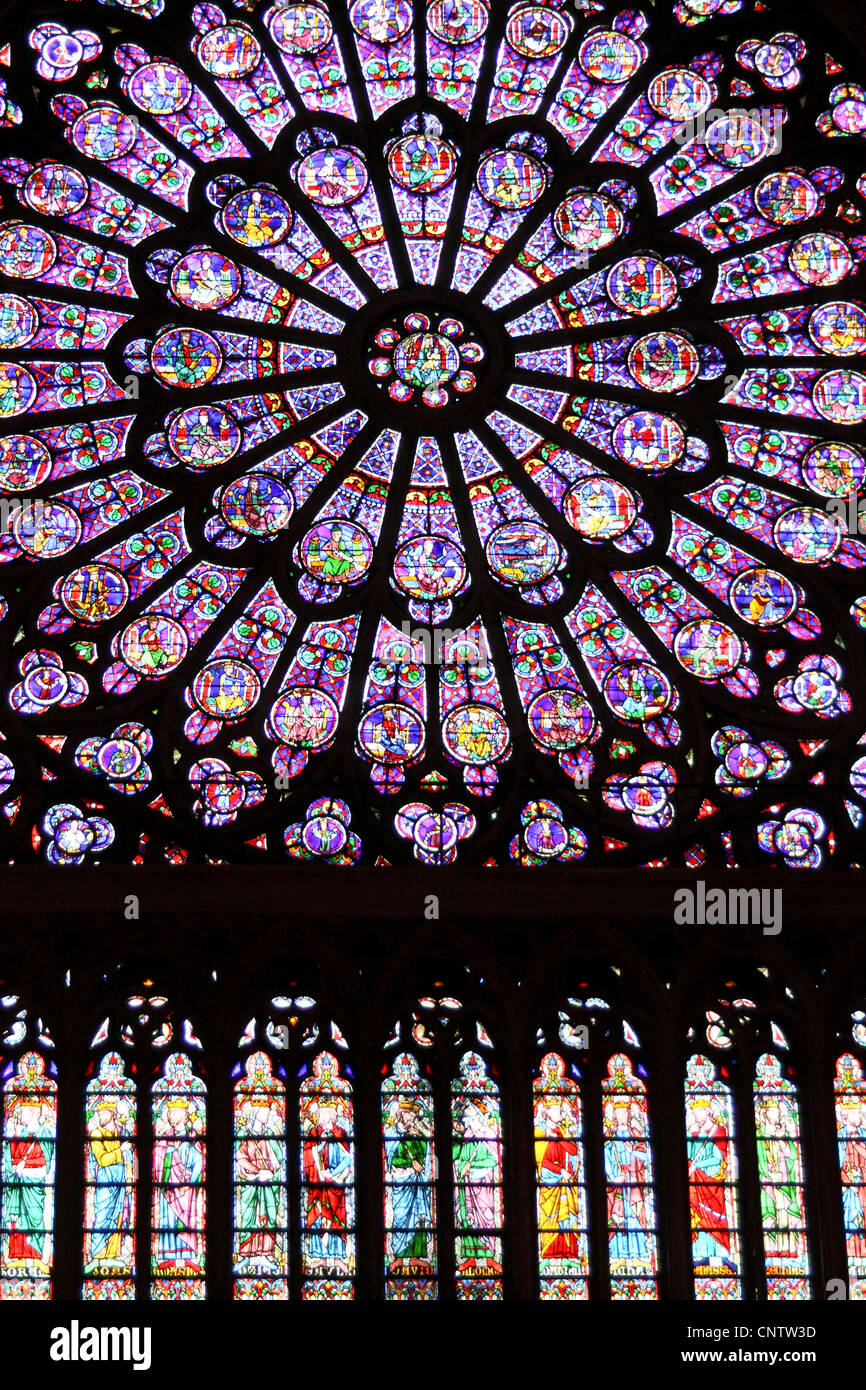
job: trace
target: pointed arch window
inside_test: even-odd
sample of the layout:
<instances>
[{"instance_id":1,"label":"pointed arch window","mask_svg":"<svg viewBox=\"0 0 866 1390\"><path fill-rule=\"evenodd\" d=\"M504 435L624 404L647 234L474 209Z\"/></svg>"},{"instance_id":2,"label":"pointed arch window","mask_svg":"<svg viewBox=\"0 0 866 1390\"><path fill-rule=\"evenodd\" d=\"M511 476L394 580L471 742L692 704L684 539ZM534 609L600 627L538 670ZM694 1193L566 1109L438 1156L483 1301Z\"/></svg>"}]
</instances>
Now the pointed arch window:
<instances>
[{"instance_id":1,"label":"pointed arch window","mask_svg":"<svg viewBox=\"0 0 866 1390\"><path fill-rule=\"evenodd\" d=\"M384 1217L386 1236L386 1298L407 1301L428 1301L436 1297L437 1273L434 1112L432 1088L417 1059L407 1051L399 1053L382 1083L383 1176L385 1195Z\"/></svg>"},{"instance_id":2,"label":"pointed arch window","mask_svg":"<svg viewBox=\"0 0 866 1390\"><path fill-rule=\"evenodd\" d=\"M286 1106L283 1073L264 1051L255 1051L246 1058L241 1075L234 1085L234 1135L233 1156L234 1200L233 1259L235 1274L234 1292L237 1299L283 1299L287 1297L288 1253L287 1209Z\"/></svg>"},{"instance_id":3,"label":"pointed arch window","mask_svg":"<svg viewBox=\"0 0 866 1390\"><path fill-rule=\"evenodd\" d=\"M620 1052L610 1058L606 1077L602 1081L604 1140L604 1160L609 1237L609 1254L612 1300L658 1297L658 1262L653 1162L646 1084L635 1072L632 1059Z\"/></svg>"},{"instance_id":4,"label":"pointed arch window","mask_svg":"<svg viewBox=\"0 0 866 1390\"><path fill-rule=\"evenodd\" d=\"M812 1296L808 1196L801 1128L799 1081L796 1056L804 1042L796 992L771 967L732 959L720 964L706 992L703 1009L688 1032L686 1071L686 1152L689 1165L689 1200L695 1297L709 1299L765 1298L770 1301L802 1299ZM761 1242L746 1239L746 1233L760 1226Z\"/></svg>"},{"instance_id":5,"label":"pointed arch window","mask_svg":"<svg viewBox=\"0 0 866 1390\"><path fill-rule=\"evenodd\" d=\"M175 1052L166 1060L162 1074L152 1084L153 1168L151 1259L151 1298L164 1300L205 1298L205 1249L206 1105L204 1082L194 1074L189 1056Z\"/></svg>"},{"instance_id":6,"label":"pointed arch window","mask_svg":"<svg viewBox=\"0 0 866 1390\"><path fill-rule=\"evenodd\" d=\"M0 1233L0 1299L46 1300L52 1296L54 1197L56 1170L57 1096L56 1067L38 1052L28 1051L3 1066L2 1197L2 1227Z\"/></svg>"},{"instance_id":7,"label":"pointed arch window","mask_svg":"<svg viewBox=\"0 0 866 1390\"><path fill-rule=\"evenodd\" d=\"M355 1297L356 1256L354 1098L347 1038L316 1000L293 985L293 993L273 997L267 1008L250 1019L239 1042L242 1058L233 1069L234 1195L233 1252L234 1299L347 1301Z\"/></svg>"},{"instance_id":8,"label":"pointed arch window","mask_svg":"<svg viewBox=\"0 0 866 1390\"><path fill-rule=\"evenodd\" d=\"M150 1299L162 1301L203 1300L207 1295L206 1277L207 1088L198 1056L203 1047L188 1018L178 1018L152 978L146 978L102 1021L93 1037L84 1096L82 1298L95 1301Z\"/></svg>"},{"instance_id":9,"label":"pointed arch window","mask_svg":"<svg viewBox=\"0 0 866 1390\"><path fill-rule=\"evenodd\" d=\"M809 1295L809 1258L805 1210L803 1157L801 1148L799 1103L796 1083L784 1075L781 1059L766 1052L757 1060L754 1084L755 1133L760 1180L761 1214L768 1299L806 1299Z\"/></svg>"},{"instance_id":10,"label":"pointed arch window","mask_svg":"<svg viewBox=\"0 0 866 1390\"><path fill-rule=\"evenodd\" d=\"M538 1292L542 1300L653 1299L659 1297L659 1269L652 1140L649 1121L648 1076L642 1041L647 1020L644 1004L634 1013L627 979L619 966L586 962L571 969L573 992L561 997L556 987L557 1004L543 1018L535 1037L540 1056L533 1074L533 1134L535 1165Z\"/></svg>"},{"instance_id":11,"label":"pointed arch window","mask_svg":"<svg viewBox=\"0 0 866 1390\"><path fill-rule=\"evenodd\" d=\"M384 1291L387 1300L427 1301L441 1297L463 1301L494 1301L503 1298L504 1250L502 1099L493 1041L485 1025L457 993L457 971L452 985L439 979L397 1021L386 1044L381 1086L384 1195ZM462 985L480 988L467 974Z\"/></svg>"},{"instance_id":12,"label":"pointed arch window","mask_svg":"<svg viewBox=\"0 0 866 1390\"><path fill-rule=\"evenodd\" d=\"M534 1115L534 1141L540 1294L542 1299L588 1299L589 1249L588 1216L581 1100L578 1083L567 1074L565 1059L552 1051L542 1058L533 1085Z\"/></svg>"},{"instance_id":13,"label":"pointed arch window","mask_svg":"<svg viewBox=\"0 0 866 1390\"><path fill-rule=\"evenodd\" d=\"M86 1142L85 1147L84 1298L122 1300L135 1298L138 1179L138 1135L136 1083L127 1073L125 1060L117 1051L104 1054L96 1076L87 1084L85 1114Z\"/></svg>"},{"instance_id":14,"label":"pointed arch window","mask_svg":"<svg viewBox=\"0 0 866 1390\"><path fill-rule=\"evenodd\" d=\"M847 1052L837 1059L834 1090L845 1241L848 1270L848 1298L861 1300L866 1298L866 1087L861 1060Z\"/></svg>"},{"instance_id":15,"label":"pointed arch window","mask_svg":"<svg viewBox=\"0 0 866 1390\"><path fill-rule=\"evenodd\" d=\"M689 1205L695 1297L700 1300L727 1300L742 1298L738 1180L738 1167L732 1089L719 1079L713 1062L699 1053L688 1059L685 1087L685 1114L689 1191Z\"/></svg>"}]
</instances>

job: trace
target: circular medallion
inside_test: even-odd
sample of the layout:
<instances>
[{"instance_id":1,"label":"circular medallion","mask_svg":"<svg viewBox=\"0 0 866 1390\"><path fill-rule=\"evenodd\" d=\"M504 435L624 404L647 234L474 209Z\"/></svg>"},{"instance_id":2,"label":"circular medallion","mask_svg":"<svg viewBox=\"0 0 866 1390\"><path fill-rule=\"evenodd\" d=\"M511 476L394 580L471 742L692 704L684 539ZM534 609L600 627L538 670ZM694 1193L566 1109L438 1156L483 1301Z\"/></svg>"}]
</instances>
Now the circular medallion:
<instances>
[{"instance_id":1,"label":"circular medallion","mask_svg":"<svg viewBox=\"0 0 866 1390\"><path fill-rule=\"evenodd\" d=\"M553 573L560 561L560 549L554 537L539 523L519 520L507 522L496 528L487 541L486 548L487 559L492 572L498 579L511 584L537 584Z\"/></svg>"},{"instance_id":2,"label":"circular medallion","mask_svg":"<svg viewBox=\"0 0 866 1390\"><path fill-rule=\"evenodd\" d=\"M231 260L215 252L207 251L193 251L182 257L173 268L169 282L170 291L181 304L196 310L212 311L222 308L236 298L241 286L240 272Z\"/></svg>"},{"instance_id":3,"label":"circular medallion","mask_svg":"<svg viewBox=\"0 0 866 1390\"><path fill-rule=\"evenodd\" d=\"M424 389L439 387L452 379L460 368L460 355L456 346L442 333L420 332L411 334L400 341L393 353L393 364L398 377L408 385Z\"/></svg>"},{"instance_id":4,"label":"circular medallion","mask_svg":"<svg viewBox=\"0 0 866 1390\"><path fill-rule=\"evenodd\" d=\"M287 202L273 191L266 189L251 189L237 193L227 201L222 211L221 220L225 231L237 243L255 249L262 246L274 246L280 244L290 234L293 224L293 214Z\"/></svg>"},{"instance_id":5,"label":"circular medallion","mask_svg":"<svg viewBox=\"0 0 866 1390\"><path fill-rule=\"evenodd\" d=\"M210 334L194 328L172 328L161 334L155 342L151 351L151 365L156 376L164 385L188 388L200 387L216 379L222 365L222 352L216 338Z\"/></svg>"},{"instance_id":6,"label":"circular medallion","mask_svg":"<svg viewBox=\"0 0 866 1390\"><path fill-rule=\"evenodd\" d=\"M268 27L277 46L286 54L312 57L323 50L332 39L333 29L329 16L325 10L314 4L290 4L274 7L268 15Z\"/></svg>"},{"instance_id":7,"label":"circular medallion","mask_svg":"<svg viewBox=\"0 0 866 1390\"><path fill-rule=\"evenodd\" d=\"M848 356L862 353L866 344L866 312L857 305L844 300L825 304L814 310L809 318L808 331L813 342L822 352L839 356Z\"/></svg>"},{"instance_id":8,"label":"circular medallion","mask_svg":"<svg viewBox=\"0 0 866 1390\"><path fill-rule=\"evenodd\" d=\"M846 497L858 490L866 473L866 461L860 451L852 445L832 441L811 446L803 460L803 476L810 487L816 492L826 497Z\"/></svg>"},{"instance_id":9,"label":"circular medallion","mask_svg":"<svg viewBox=\"0 0 866 1390\"><path fill-rule=\"evenodd\" d=\"M287 525L294 508L293 496L280 481L264 473L253 472L229 484L223 491L220 503L220 510L226 522L237 532L260 537L275 535Z\"/></svg>"},{"instance_id":10,"label":"circular medallion","mask_svg":"<svg viewBox=\"0 0 866 1390\"><path fill-rule=\"evenodd\" d=\"M814 507L802 506L789 509L776 520L773 532L775 542L780 551L790 559L799 563L818 564L832 557L841 543L842 533L837 519Z\"/></svg>"},{"instance_id":11,"label":"circular medallion","mask_svg":"<svg viewBox=\"0 0 866 1390\"><path fill-rule=\"evenodd\" d=\"M860 99L849 97L838 102L834 107L832 113L833 124L841 131L851 135L859 135L866 131L866 103L862 98L862 88L856 89Z\"/></svg>"},{"instance_id":12,"label":"circular medallion","mask_svg":"<svg viewBox=\"0 0 866 1390\"><path fill-rule=\"evenodd\" d=\"M308 687L295 687L281 695L272 708L269 718L276 737L280 742L306 749L319 748L330 742L336 730L339 714L337 706L331 697L322 691Z\"/></svg>"},{"instance_id":13,"label":"circular medallion","mask_svg":"<svg viewBox=\"0 0 866 1390\"><path fill-rule=\"evenodd\" d=\"M53 76L53 80L63 80L74 75L75 69L84 56L84 47L76 35L68 32L51 34L41 45L41 60L44 64L59 71Z\"/></svg>"},{"instance_id":14,"label":"circular medallion","mask_svg":"<svg viewBox=\"0 0 866 1390\"><path fill-rule=\"evenodd\" d=\"M812 182L799 172L788 170L784 170L767 175L761 180L755 192L755 204L759 212L770 221L779 226L790 225L814 216L820 205L819 195Z\"/></svg>"},{"instance_id":15,"label":"circular medallion","mask_svg":"<svg viewBox=\"0 0 866 1390\"><path fill-rule=\"evenodd\" d=\"M716 680L734 670L740 664L743 649L740 640L730 627L714 618L700 618L686 623L677 633L673 646L674 654L685 670L702 680Z\"/></svg>"},{"instance_id":16,"label":"circular medallion","mask_svg":"<svg viewBox=\"0 0 866 1390\"><path fill-rule=\"evenodd\" d=\"M0 349L14 349L24 346L34 337L39 325L39 315L34 305L28 300L18 295L8 294L0 294Z\"/></svg>"},{"instance_id":17,"label":"circular medallion","mask_svg":"<svg viewBox=\"0 0 866 1390\"><path fill-rule=\"evenodd\" d=\"M189 102L192 92L192 84L184 72L174 64L165 62L153 62L144 65L135 72L129 80L129 93L133 101L146 112L156 116L173 114L183 109Z\"/></svg>"},{"instance_id":18,"label":"circular medallion","mask_svg":"<svg viewBox=\"0 0 866 1390\"><path fill-rule=\"evenodd\" d=\"M620 262L612 268L607 277L607 290L613 303L628 313L643 315L659 312L669 307L677 298L677 279L663 262L651 257L641 256L632 256Z\"/></svg>"},{"instance_id":19,"label":"circular medallion","mask_svg":"<svg viewBox=\"0 0 866 1390\"><path fill-rule=\"evenodd\" d=\"M450 816L425 810L415 821L412 827L412 836L416 844L424 850L427 858L434 863L438 857L447 857L456 845L459 837L458 826Z\"/></svg>"},{"instance_id":20,"label":"circular medallion","mask_svg":"<svg viewBox=\"0 0 866 1390\"><path fill-rule=\"evenodd\" d=\"M547 58L562 50L571 31L563 14L535 5L527 5L512 12L507 22L505 35L510 48L529 60Z\"/></svg>"},{"instance_id":21,"label":"circular medallion","mask_svg":"<svg viewBox=\"0 0 866 1390\"><path fill-rule=\"evenodd\" d=\"M62 503L37 501L25 506L15 514L12 525L12 532L17 544L28 554L37 559L49 559L65 554L77 544L81 534L81 522L77 513L70 507Z\"/></svg>"},{"instance_id":22,"label":"circular medallion","mask_svg":"<svg viewBox=\"0 0 866 1390\"><path fill-rule=\"evenodd\" d=\"M318 523L308 531L301 542L300 551L301 563L312 577L333 584L353 584L365 575L373 557L373 544L367 533L355 524L345 520L333 519Z\"/></svg>"},{"instance_id":23,"label":"circular medallion","mask_svg":"<svg viewBox=\"0 0 866 1390\"><path fill-rule=\"evenodd\" d=\"M60 590L60 599L67 611L78 620L90 623L100 623L110 620L124 607L129 593L127 581L122 573L112 567L99 563L91 563L75 570L64 580Z\"/></svg>"},{"instance_id":24,"label":"circular medallion","mask_svg":"<svg viewBox=\"0 0 866 1390\"><path fill-rule=\"evenodd\" d=\"M241 444L241 432L236 422L218 406L189 407L175 415L170 425L167 436L170 449L178 459L196 469L208 468L225 462L234 456Z\"/></svg>"},{"instance_id":25,"label":"circular medallion","mask_svg":"<svg viewBox=\"0 0 866 1390\"><path fill-rule=\"evenodd\" d=\"M819 711L831 708L837 701L839 692L837 683L826 671L810 668L798 673L792 682L792 688L794 696L803 709L809 711Z\"/></svg>"},{"instance_id":26,"label":"circular medallion","mask_svg":"<svg viewBox=\"0 0 866 1390\"><path fill-rule=\"evenodd\" d=\"M459 4L453 0L437 0L427 9L427 26L434 37L451 46L463 46L476 40L484 34L488 23L488 10L481 0L459 0Z\"/></svg>"},{"instance_id":27,"label":"circular medallion","mask_svg":"<svg viewBox=\"0 0 866 1390\"><path fill-rule=\"evenodd\" d=\"M394 579L401 589L413 598L433 602L448 598L463 588L467 575L465 559L461 550L448 540L432 536L417 537L403 545L397 553L394 564Z\"/></svg>"},{"instance_id":28,"label":"circular medallion","mask_svg":"<svg viewBox=\"0 0 866 1390\"><path fill-rule=\"evenodd\" d=\"M408 0L355 0L349 11L350 22L356 33L376 44L385 46L393 43L405 35L412 26L413 18L412 6Z\"/></svg>"},{"instance_id":29,"label":"circular medallion","mask_svg":"<svg viewBox=\"0 0 866 1390\"><path fill-rule=\"evenodd\" d=\"M315 816L305 824L301 833L301 838L306 848L313 854L326 857L340 852L344 847L348 838L348 833L342 822L332 816Z\"/></svg>"},{"instance_id":30,"label":"circular medallion","mask_svg":"<svg viewBox=\"0 0 866 1390\"><path fill-rule=\"evenodd\" d=\"M712 123L705 132L703 142L709 154L719 162L732 169L740 169L756 163L766 155L771 142L770 136L762 123L743 112L734 112Z\"/></svg>"},{"instance_id":31,"label":"circular medallion","mask_svg":"<svg viewBox=\"0 0 866 1390\"><path fill-rule=\"evenodd\" d=\"M338 206L351 203L361 196L367 186L368 178L366 166L360 156L355 151L339 146L328 146L311 153L302 160L297 171L297 180L302 191L314 202L327 206Z\"/></svg>"},{"instance_id":32,"label":"circular medallion","mask_svg":"<svg viewBox=\"0 0 866 1390\"><path fill-rule=\"evenodd\" d=\"M618 783L617 791L624 808L634 816L643 819L653 818L664 812L668 802L668 787L659 779L640 772Z\"/></svg>"},{"instance_id":33,"label":"circular medallion","mask_svg":"<svg viewBox=\"0 0 866 1390\"><path fill-rule=\"evenodd\" d=\"M831 422L841 424L860 424L866 417L866 375L848 370L835 370L823 374L816 383L813 392L814 404L821 415Z\"/></svg>"},{"instance_id":34,"label":"circular medallion","mask_svg":"<svg viewBox=\"0 0 866 1390\"><path fill-rule=\"evenodd\" d=\"M661 473L679 461L685 451L685 434L681 426L670 417L646 411L638 411L624 417L616 427L613 436L613 446L619 457L631 466L650 473Z\"/></svg>"},{"instance_id":35,"label":"circular medallion","mask_svg":"<svg viewBox=\"0 0 866 1390\"><path fill-rule=\"evenodd\" d=\"M599 475L593 475L567 490L562 505L563 514L571 527L588 540L598 542L614 539L630 528L638 512L634 496L622 483Z\"/></svg>"},{"instance_id":36,"label":"circular medallion","mask_svg":"<svg viewBox=\"0 0 866 1390\"><path fill-rule=\"evenodd\" d=\"M200 786L200 794L210 810L220 816L233 816L244 804L246 797L246 788L241 778L224 767L212 765L212 769Z\"/></svg>"},{"instance_id":37,"label":"circular medallion","mask_svg":"<svg viewBox=\"0 0 866 1390\"><path fill-rule=\"evenodd\" d=\"M556 752L590 742L596 727L593 710L581 693L568 687L556 687L544 691L533 699L527 711L527 719L531 730L537 741L550 751Z\"/></svg>"},{"instance_id":38,"label":"circular medallion","mask_svg":"<svg viewBox=\"0 0 866 1390\"><path fill-rule=\"evenodd\" d=\"M25 491L38 485L50 477L52 470L52 458L49 450L40 440L24 434L12 434L0 439L0 488L7 491Z\"/></svg>"},{"instance_id":39,"label":"circular medallion","mask_svg":"<svg viewBox=\"0 0 866 1390\"><path fill-rule=\"evenodd\" d=\"M442 736L443 745L451 756L461 763L479 766L489 763L502 756L509 746L508 727L502 715L492 707L475 703L469 703L458 706L443 721Z\"/></svg>"},{"instance_id":40,"label":"circular medallion","mask_svg":"<svg viewBox=\"0 0 866 1390\"><path fill-rule=\"evenodd\" d=\"M589 77L607 84L623 84L637 71L641 61L641 51L638 44L625 35L615 30L599 30L587 37L578 49L578 62Z\"/></svg>"},{"instance_id":41,"label":"circular medallion","mask_svg":"<svg viewBox=\"0 0 866 1390\"><path fill-rule=\"evenodd\" d=\"M609 673L604 684L604 696L613 713L626 722L643 722L654 718L668 708L673 699L673 687L662 671L650 662L637 660L629 660L614 667Z\"/></svg>"},{"instance_id":42,"label":"circular medallion","mask_svg":"<svg viewBox=\"0 0 866 1390\"><path fill-rule=\"evenodd\" d=\"M408 191L423 194L435 192L450 182L456 170L456 156L452 147L438 136L426 134L410 134L396 141L388 153L388 168L395 182Z\"/></svg>"},{"instance_id":43,"label":"circular medallion","mask_svg":"<svg viewBox=\"0 0 866 1390\"><path fill-rule=\"evenodd\" d=\"M682 68L671 68L659 73L651 82L647 91L647 101L657 114L672 120L685 122L707 111L713 100L713 89L707 80L695 72Z\"/></svg>"},{"instance_id":44,"label":"circular medallion","mask_svg":"<svg viewBox=\"0 0 866 1390\"><path fill-rule=\"evenodd\" d=\"M197 57L207 72L218 79L237 79L251 72L258 64L261 58L261 48L257 40L247 28L234 25L220 25L207 33L197 45Z\"/></svg>"},{"instance_id":45,"label":"circular medallion","mask_svg":"<svg viewBox=\"0 0 866 1390\"><path fill-rule=\"evenodd\" d=\"M761 627L770 627L784 622L795 612L798 602L798 594L793 584L782 574L774 570L762 567L752 567L741 572L732 582L729 591L729 600L733 609L743 620Z\"/></svg>"},{"instance_id":46,"label":"circular medallion","mask_svg":"<svg viewBox=\"0 0 866 1390\"><path fill-rule=\"evenodd\" d=\"M532 820L524 831L524 841L529 852L544 858L555 858L568 846L568 834L561 821L550 816L545 815Z\"/></svg>"},{"instance_id":47,"label":"circular medallion","mask_svg":"<svg viewBox=\"0 0 866 1390\"><path fill-rule=\"evenodd\" d=\"M43 229L13 222L0 229L0 259L5 274L20 278L36 279L54 264L57 256L57 248L53 238Z\"/></svg>"},{"instance_id":48,"label":"circular medallion","mask_svg":"<svg viewBox=\"0 0 866 1390\"><path fill-rule=\"evenodd\" d=\"M36 166L27 179L24 188L25 199L31 208L48 216L64 217L79 210L87 203L89 195L89 183L82 173L64 164L47 161Z\"/></svg>"},{"instance_id":49,"label":"circular medallion","mask_svg":"<svg viewBox=\"0 0 866 1390\"><path fill-rule=\"evenodd\" d=\"M579 251L589 253L600 250L612 243L622 232L624 225L623 213L612 200L600 194L590 193L578 193L569 196L560 203L554 213L553 223L556 234L565 244Z\"/></svg>"},{"instance_id":50,"label":"circular medallion","mask_svg":"<svg viewBox=\"0 0 866 1390\"><path fill-rule=\"evenodd\" d=\"M131 669L147 677L161 677L176 668L185 657L188 647L188 639L184 628L176 621L163 615L152 613L138 619L125 628L120 640L120 654Z\"/></svg>"},{"instance_id":51,"label":"circular medallion","mask_svg":"<svg viewBox=\"0 0 866 1390\"><path fill-rule=\"evenodd\" d=\"M769 767L769 760L763 749L758 745L748 741L734 743L727 751L724 760L725 766L734 778L740 781L758 781Z\"/></svg>"},{"instance_id":52,"label":"circular medallion","mask_svg":"<svg viewBox=\"0 0 866 1390\"><path fill-rule=\"evenodd\" d=\"M257 703L261 689L261 683L254 669L246 663L230 659L210 661L197 675L192 686L192 696L200 710L212 718L230 720L241 718Z\"/></svg>"},{"instance_id":53,"label":"circular medallion","mask_svg":"<svg viewBox=\"0 0 866 1390\"><path fill-rule=\"evenodd\" d=\"M26 412L33 403L37 395L36 381L29 371L18 363L0 362L0 417L14 416Z\"/></svg>"},{"instance_id":54,"label":"circular medallion","mask_svg":"<svg viewBox=\"0 0 866 1390\"><path fill-rule=\"evenodd\" d=\"M698 355L693 345L679 333L656 332L643 337L633 344L628 355L628 368L633 378L639 386L652 391L668 393L684 390L696 379L700 365Z\"/></svg>"},{"instance_id":55,"label":"circular medallion","mask_svg":"<svg viewBox=\"0 0 866 1390\"><path fill-rule=\"evenodd\" d=\"M399 703L389 702L373 708L364 715L358 728L358 743L363 752L373 761L386 764L395 764L416 758L422 753L425 742L425 733L423 721L413 710Z\"/></svg>"},{"instance_id":56,"label":"circular medallion","mask_svg":"<svg viewBox=\"0 0 866 1390\"><path fill-rule=\"evenodd\" d=\"M49 706L62 700L69 688L69 681L65 672L58 666L48 663L37 666L27 672L22 683L24 692L28 700L43 706Z\"/></svg>"},{"instance_id":57,"label":"circular medallion","mask_svg":"<svg viewBox=\"0 0 866 1390\"><path fill-rule=\"evenodd\" d=\"M113 779L121 780L133 776L142 764L142 751L131 741L123 738L111 737L103 742L96 754L96 761L100 770Z\"/></svg>"},{"instance_id":58,"label":"circular medallion","mask_svg":"<svg viewBox=\"0 0 866 1390\"><path fill-rule=\"evenodd\" d=\"M850 251L845 241L826 232L818 232L805 235L794 242L788 256L790 268L805 285L832 285L844 278L850 272L853 263Z\"/></svg>"},{"instance_id":59,"label":"circular medallion","mask_svg":"<svg viewBox=\"0 0 866 1390\"><path fill-rule=\"evenodd\" d=\"M477 172L476 183L478 190L487 201L504 209L524 209L530 207L544 191L546 176L544 169L537 160L519 150L503 149L492 151L483 158Z\"/></svg>"},{"instance_id":60,"label":"circular medallion","mask_svg":"<svg viewBox=\"0 0 866 1390\"><path fill-rule=\"evenodd\" d=\"M104 163L121 158L132 149L138 136L138 127L135 121L114 107L100 104L89 109L74 122L71 133L72 142L81 153Z\"/></svg>"}]
</instances>

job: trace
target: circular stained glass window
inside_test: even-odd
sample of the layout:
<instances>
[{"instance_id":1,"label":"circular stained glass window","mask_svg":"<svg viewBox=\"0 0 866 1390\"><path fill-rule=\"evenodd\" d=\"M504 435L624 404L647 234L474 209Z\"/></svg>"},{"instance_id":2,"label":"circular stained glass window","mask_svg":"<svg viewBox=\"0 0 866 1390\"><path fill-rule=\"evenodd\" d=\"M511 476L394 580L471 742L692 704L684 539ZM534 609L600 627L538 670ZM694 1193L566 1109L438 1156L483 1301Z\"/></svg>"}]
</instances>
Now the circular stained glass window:
<instances>
[{"instance_id":1,"label":"circular stained glass window","mask_svg":"<svg viewBox=\"0 0 866 1390\"><path fill-rule=\"evenodd\" d=\"M679 0L627 11L600 1L543 3L207 3L101 0L80 31L69 5L46 6L35 28L18 28L1 84L0 365L0 574L5 692L0 728L15 775L2 802L10 858L56 862L261 861L709 865L859 863L864 800L855 693L864 689L865 548L858 490L866 473L866 306L863 302L866 93L809 32L793 33L751 0ZM339 795L350 810L352 832L314 836L309 808ZM523 834L520 808L543 797L557 809L555 834ZM71 822L85 827L72 860L58 840ZM202 769L218 769L219 797L205 793ZM791 841L790 826L808 827L808 855Z\"/></svg>"}]
</instances>

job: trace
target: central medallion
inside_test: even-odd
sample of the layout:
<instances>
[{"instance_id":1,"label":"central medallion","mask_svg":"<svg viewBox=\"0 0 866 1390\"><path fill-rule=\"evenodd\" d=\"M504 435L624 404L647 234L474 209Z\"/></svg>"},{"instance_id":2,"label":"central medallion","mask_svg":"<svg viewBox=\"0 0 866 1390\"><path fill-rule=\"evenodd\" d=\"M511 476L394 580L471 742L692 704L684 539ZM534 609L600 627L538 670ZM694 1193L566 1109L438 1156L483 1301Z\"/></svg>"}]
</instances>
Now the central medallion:
<instances>
[{"instance_id":1,"label":"central medallion","mask_svg":"<svg viewBox=\"0 0 866 1390\"><path fill-rule=\"evenodd\" d=\"M472 367L483 359L484 353L479 343L468 336L465 326L459 319L413 312L380 329L375 335L367 364L378 385L395 400L401 402L419 401L430 407L445 406L453 397L453 393L469 393L476 387L476 376Z\"/></svg>"}]
</instances>

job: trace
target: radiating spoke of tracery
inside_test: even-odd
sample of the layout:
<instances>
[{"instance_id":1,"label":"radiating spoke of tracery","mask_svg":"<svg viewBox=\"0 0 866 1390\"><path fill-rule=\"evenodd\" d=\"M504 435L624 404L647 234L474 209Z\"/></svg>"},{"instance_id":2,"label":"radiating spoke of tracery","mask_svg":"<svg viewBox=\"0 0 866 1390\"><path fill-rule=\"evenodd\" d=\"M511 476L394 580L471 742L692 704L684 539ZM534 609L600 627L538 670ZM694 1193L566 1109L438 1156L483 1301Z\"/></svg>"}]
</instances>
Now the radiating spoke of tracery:
<instances>
[{"instance_id":1,"label":"radiating spoke of tracery","mask_svg":"<svg viewBox=\"0 0 866 1390\"><path fill-rule=\"evenodd\" d=\"M811 24L797 35L763 6L548 4L253 3L237 7L148 0L100 7L80 31L67 12L14 29L0 149L0 263L9 280L0 302L0 622L8 654L2 788L7 857L71 865L113 858L126 862L508 863L771 864L799 868L859 864L865 783L851 692L862 679L866 602L857 497L864 475L866 309L856 285L864 255L863 88L824 49Z\"/></svg>"}]
</instances>

